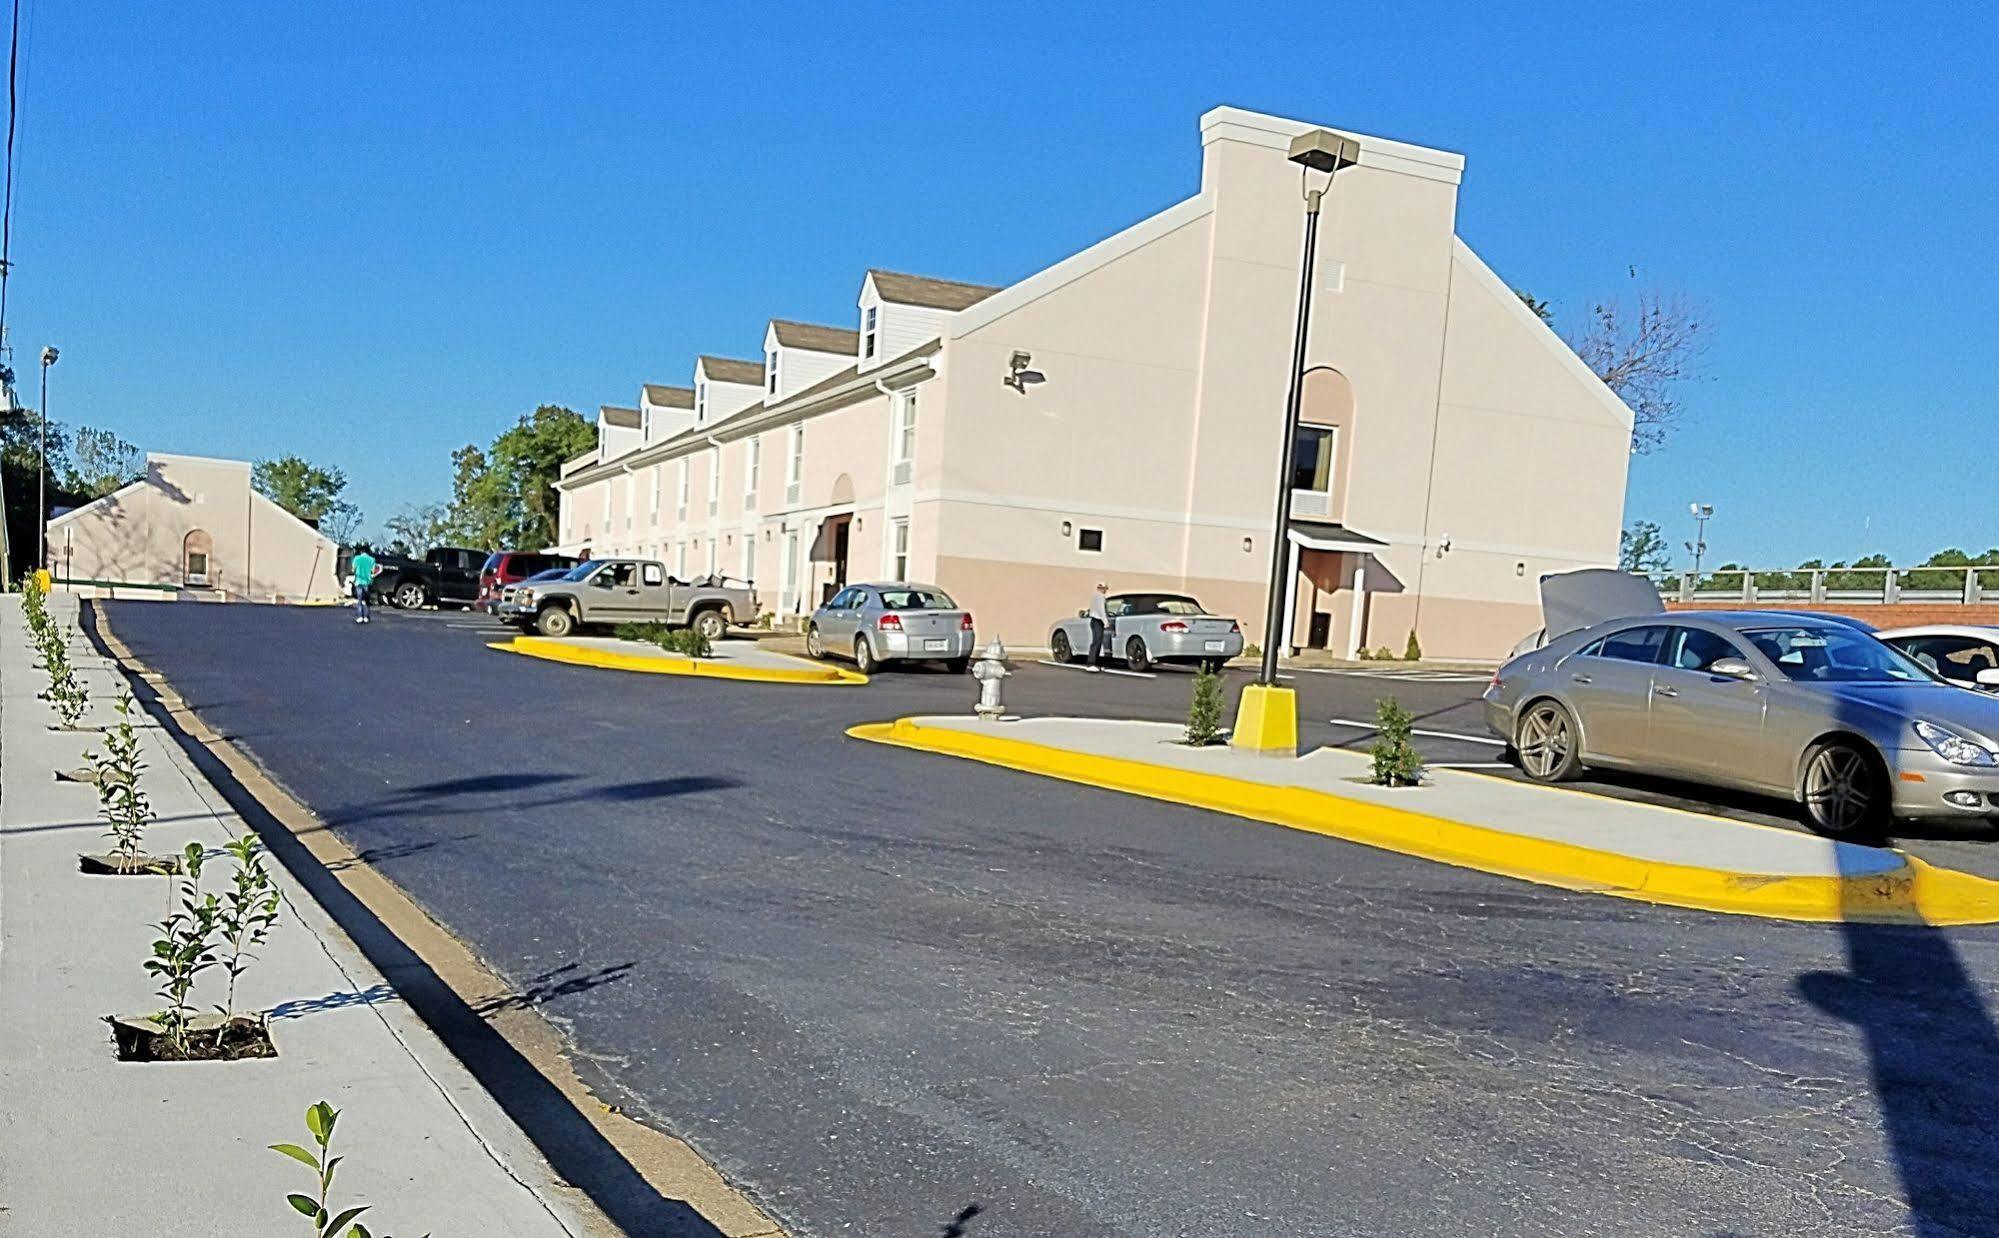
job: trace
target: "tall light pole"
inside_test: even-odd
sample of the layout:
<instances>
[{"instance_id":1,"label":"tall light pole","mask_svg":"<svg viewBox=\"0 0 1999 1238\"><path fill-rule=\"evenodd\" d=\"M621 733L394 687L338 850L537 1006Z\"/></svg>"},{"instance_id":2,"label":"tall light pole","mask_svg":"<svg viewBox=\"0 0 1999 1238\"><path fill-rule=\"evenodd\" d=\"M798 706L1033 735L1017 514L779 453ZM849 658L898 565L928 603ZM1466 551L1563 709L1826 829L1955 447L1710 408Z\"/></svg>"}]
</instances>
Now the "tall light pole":
<instances>
[{"instance_id":1,"label":"tall light pole","mask_svg":"<svg viewBox=\"0 0 1999 1238\"><path fill-rule=\"evenodd\" d=\"M1245 688L1231 742L1239 749L1277 753L1296 752L1296 700L1290 690L1277 686L1277 651L1288 633L1282 632L1286 606L1292 475L1310 317L1317 233L1322 200L1338 171L1357 163L1360 151L1357 141L1319 128L1297 136L1291 143L1286 157L1303 171L1305 221L1296 327L1282 437L1271 548L1271 564L1262 660L1257 683ZM1313 186L1311 175L1314 171L1326 174L1324 182Z\"/></svg>"},{"instance_id":2,"label":"tall light pole","mask_svg":"<svg viewBox=\"0 0 1999 1238\"><path fill-rule=\"evenodd\" d=\"M36 570L44 569L46 565L47 504L46 499L48 418L47 413L48 391L48 371L57 361L59 354L55 346L45 346L40 355L41 377L40 420L38 458L38 518Z\"/></svg>"},{"instance_id":3,"label":"tall light pole","mask_svg":"<svg viewBox=\"0 0 1999 1238\"><path fill-rule=\"evenodd\" d=\"M1704 533L1706 523L1714 516L1714 505L1695 502L1690 504L1690 511L1696 522L1696 532L1695 539L1686 545L1693 555L1692 574L1697 583L1699 579L1701 565L1707 545Z\"/></svg>"}]
</instances>

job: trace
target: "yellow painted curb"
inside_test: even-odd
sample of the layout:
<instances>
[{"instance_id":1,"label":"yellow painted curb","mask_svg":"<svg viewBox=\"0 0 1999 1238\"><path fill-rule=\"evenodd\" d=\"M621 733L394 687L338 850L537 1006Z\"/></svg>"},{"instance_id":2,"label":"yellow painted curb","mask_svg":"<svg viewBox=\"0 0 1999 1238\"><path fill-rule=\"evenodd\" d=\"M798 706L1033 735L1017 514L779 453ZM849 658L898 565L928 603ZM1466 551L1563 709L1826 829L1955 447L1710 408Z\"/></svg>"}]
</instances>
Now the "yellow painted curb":
<instances>
[{"instance_id":1,"label":"yellow painted curb","mask_svg":"<svg viewBox=\"0 0 1999 1238\"><path fill-rule=\"evenodd\" d=\"M836 667L770 668L735 665L722 661L658 655L633 654L568 645L546 637L523 636L500 642L489 642L487 648L569 664L624 671L770 683L823 686L861 685L869 682L866 676Z\"/></svg>"},{"instance_id":2,"label":"yellow painted curb","mask_svg":"<svg viewBox=\"0 0 1999 1238\"><path fill-rule=\"evenodd\" d=\"M1852 921L1954 925L1999 923L1999 883L1902 855L1903 868L1869 876L1846 877L1751 874L1664 863L1510 833L1304 788L1278 786L1124 759L1099 756L989 734L925 727L910 719L854 727L846 733L854 738L949 755L1111 790L1217 811L1475 870L1567 889L1716 912L1815 922Z\"/></svg>"}]
</instances>

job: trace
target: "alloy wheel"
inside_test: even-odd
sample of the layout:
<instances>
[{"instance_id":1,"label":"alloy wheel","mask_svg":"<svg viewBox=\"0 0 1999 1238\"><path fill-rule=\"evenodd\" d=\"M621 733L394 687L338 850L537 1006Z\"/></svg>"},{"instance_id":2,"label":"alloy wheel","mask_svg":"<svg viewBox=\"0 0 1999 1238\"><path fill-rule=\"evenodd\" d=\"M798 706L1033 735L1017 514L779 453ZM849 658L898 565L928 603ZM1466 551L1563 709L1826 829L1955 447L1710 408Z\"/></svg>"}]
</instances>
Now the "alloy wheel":
<instances>
[{"instance_id":1,"label":"alloy wheel","mask_svg":"<svg viewBox=\"0 0 1999 1238\"><path fill-rule=\"evenodd\" d=\"M1877 793L1873 771L1863 753L1842 744L1833 744L1818 751L1809 762L1805 777L1804 800L1813 824L1827 834L1853 833L1870 822L1877 809Z\"/></svg>"},{"instance_id":2,"label":"alloy wheel","mask_svg":"<svg viewBox=\"0 0 1999 1238\"><path fill-rule=\"evenodd\" d=\"M1552 780L1564 766L1574 742L1566 712L1551 702L1545 702L1531 709L1522 721L1515 745L1523 770L1537 780Z\"/></svg>"},{"instance_id":3,"label":"alloy wheel","mask_svg":"<svg viewBox=\"0 0 1999 1238\"><path fill-rule=\"evenodd\" d=\"M808 656L817 659L824 658L824 648L819 631L815 625L807 628L805 644Z\"/></svg>"}]
</instances>

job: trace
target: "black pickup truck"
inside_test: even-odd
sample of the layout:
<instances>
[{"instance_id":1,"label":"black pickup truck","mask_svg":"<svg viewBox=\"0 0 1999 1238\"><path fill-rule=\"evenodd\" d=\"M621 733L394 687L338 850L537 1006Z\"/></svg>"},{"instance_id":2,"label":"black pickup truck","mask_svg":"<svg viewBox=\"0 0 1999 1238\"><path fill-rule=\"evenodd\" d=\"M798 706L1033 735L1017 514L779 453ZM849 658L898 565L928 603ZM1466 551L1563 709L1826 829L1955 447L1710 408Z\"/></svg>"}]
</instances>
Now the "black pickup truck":
<instances>
[{"instance_id":1,"label":"black pickup truck","mask_svg":"<svg viewBox=\"0 0 1999 1238\"><path fill-rule=\"evenodd\" d=\"M429 550L421 560L389 554L377 556L377 574L370 592L373 599L387 602L401 609L416 609L428 604L469 607L476 602L480 589L480 572L488 557L487 551L453 547L437 547Z\"/></svg>"}]
</instances>

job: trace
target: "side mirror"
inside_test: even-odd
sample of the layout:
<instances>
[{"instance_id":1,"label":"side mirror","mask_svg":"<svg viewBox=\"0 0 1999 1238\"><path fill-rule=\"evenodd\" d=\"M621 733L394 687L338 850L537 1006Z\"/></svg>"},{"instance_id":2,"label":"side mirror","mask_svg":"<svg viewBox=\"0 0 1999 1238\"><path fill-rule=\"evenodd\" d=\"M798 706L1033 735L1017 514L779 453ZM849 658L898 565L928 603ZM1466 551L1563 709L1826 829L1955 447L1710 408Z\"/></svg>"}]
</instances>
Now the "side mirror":
<instances>
[{"instance_id":1,"label":"side mirror","mask_svg":"<svg viewBox=\"0 0 1999 1238\"><path fill-rule=\"evenodd\" d=\"M1982 687L1999 688L1999 668L1986 668L1978 671L1975 677L1975 682Z\"/></svg>"},{"instance_id":2,"label":"side mirror","mask_svg":"<svg viewBox=\"0 0 1999 1238\"><path fill-rule=\"evenodd\" d=\"M1759 677L1750 663L1740 658L1729 657L1716 660L1708 669L1709 674L1750 682L1758 681Z\"/></svg>"}]
</instances>

